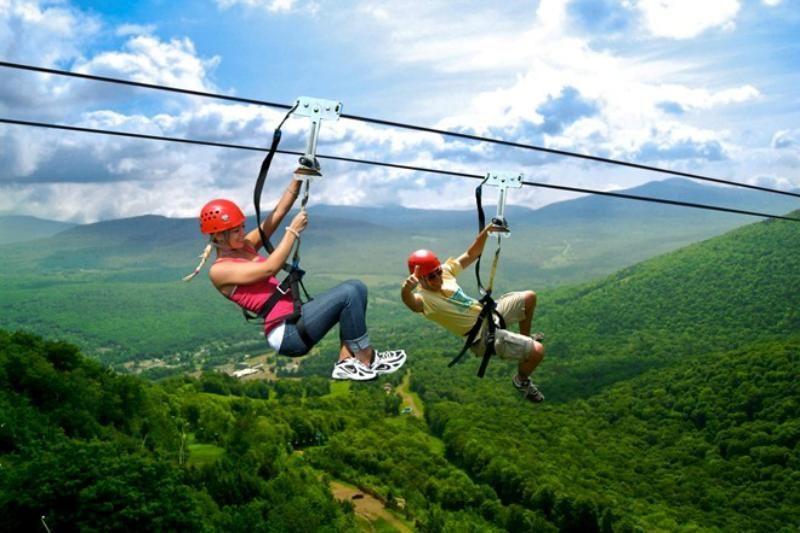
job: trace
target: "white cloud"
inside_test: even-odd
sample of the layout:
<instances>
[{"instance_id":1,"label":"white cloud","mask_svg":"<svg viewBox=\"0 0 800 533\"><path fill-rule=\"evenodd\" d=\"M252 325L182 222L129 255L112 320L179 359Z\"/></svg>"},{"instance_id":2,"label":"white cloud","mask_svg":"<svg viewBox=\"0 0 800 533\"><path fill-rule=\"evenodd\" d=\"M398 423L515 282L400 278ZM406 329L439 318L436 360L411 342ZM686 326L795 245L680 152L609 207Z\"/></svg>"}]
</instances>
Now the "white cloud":
<instances>
[{"instance_id":1,"label":"white cloud","mask_svg":"<svg viewBox=\"0 0 800 533\"><path fill-rule=\"evenodd\" d=\"M593 51L580 43L555 41L550 46L561 49L561 55L543 53L531 66L529 73L508 87L478 95L462 114L443 121L440 126L449 129L466 128L495 137L510 137L525 143L521 126L527 122L529 133L546 123L539 111L547 101L559 96L567 87L577 90L581 98L594 103L599 111L596 116L577 117L573 123L565 123L564 131L556 135L544 135L546 130L539 130L543 142L533 142L572 151L598 153L628 159L641 155L646 147L649 154L672 158L721 157L726 143L722 133L689 126L667 118L658 105L665 101L675 102L688 112L711 109L755 99L760 93L752 85L714 91L677 85L659 85L646 82L648 78L636 64Z\"/></svg>"},{"instance_id":2,"label":"white cloud","mask_svg":"<svg viewBox=\"0 0 800 533\"><path fill-rule=\"evenodd\" d=\"M67 3L41 3L29 0L5 0L0 7L0 46L5 60L29 62L34 58L39 65L52 66L80 55L84 45L97 34L101 26L97 18L72 8Z\"/></svg>"},{"instance_id":3,"label":"white cloud","mask_svg":"<svg viewBox=\"0 0 800 533\"><path fill-rule=\"evenodd\" d=\"M707 66L659 53L659 59L598 49L586 36L572 34L564 0L542 0L537 9L475 3L456 24L443 24L449 12L442 3L396 4L362 4L357 12L341 10L338 15L359 19L342 30L350 35L366 27L375 65L407 74L415 95L402 101L416 113L444 117L436 126L608 157L646 162L663 161L688 170L722 169L728 177L738 163L756 179L785 179L798 156L795 129L776 132L770 149L757 153L740 144L723 119L711 126L706 119L722 116L730 107L743 112L743 103L760 103L770 97L745 78L714 88L687 73L704 71ZM84 221L148 213L192 217L206 198L225 195L249 207L252 187L263 153L209 148L99 136L58 133L0 126L1 209L15 201L38 216ZM134 132L265 146L284 111L184 97L161 106L126 105L130 92L117 86L30 77L23 83L0 86L0 108L20 108L36 114L47 110L57 121ZM532 180L600 189L636 185L649 176L610 167L398 129L345 120L323 123L318 153L482 174L488 170L519 170ZM61 23L49 35L34 22L29 30L18 16L14 22L38 37L37 58L66 58L83 72L216 92L211 77L221 58L201 56L189 38L160 39L150 26L121 25L115 35L127 37L118 48L89 53L81 45L95 33L72 33ZM312 203L359 204L399 203L417 207L470 208L475 184L470 180L322 160L324 178L313 185ZM297 158L278 155L275 160L263 203L268 204L290 175ZM523 188L509 202L535 206L566 197L568 193ZM293 118L285 124L282 149L303 150L307 121ZM219 1L218 6L306 10L310 4ZM72 21L94 21L96 34L100 23L65 4L57 4ZM419 73L441 80L429 91L420 89ZM705 29L725 27L719 18L705 20ZM10 20L0 15L0 44ZM771 158L772 166L758 165Z\"/></svg>"},{"instance_id":4,"label":"white cloud","mask_svg":"<svg viewBox=\"0 0 800 533\"><path fill-rule=\"evenodd\" d=\"M489 136L630 160L639 157L662 160L720 160L734 148L726 132L693 126L666 114L664 104L670 103L690 120L697 114L753 100L761 96L760 90L749 84L713 90L703 86L695 87L678 83L664 84L658 80L670 79L688 67L680 61L640 61L636 57L624 58L592 49L586 40L570 36L566 30L565 2L545 0L539 5L536 22L508 36L491 34L484 40L465 39L461 43L456 36L445 34L439 39L426 39L412 47L401 60L428 61L431 69L456 70L481 74L483 70L515 68L508 65L517 64L522 74L513 82L499 88L477 94L460 112L442 120L437 126L445 129L466 130ZM574 115L573 122L563 122L563 132L548 134L548 118L542 115L543 106L563 94L568 89L577 93L578 98L597 109L595 116ZM497 53L498 61L482 60L483 51L488 58ZM683 8L680 4L664 4L674 9ZM552 159L538 158L541 163Z\"/></svg>"},{"instance_id":5,"label":"white cloud","mask_svg":"<svg viewBox=\"0 0 800 533\"><path fill-rule=\"evenodd\" d=\"M178 144L93 135L46 133L22 129L22 134L11 137L13 143L3 143L0 159L7 170L6 179L16 185L27 183L30 187L16 189L12 196L21 202L26 198L63 194L57 213L52 210L48 216L84 222L105 216L109 209L117 209L116 216L128 216L143 208L143 203L72 202L79 196L63 192L72 184L84 194L116 190L114 182L134 196L152 199L146 212L168 215L194 216L200 199L216 195L234 197L245 206L250 205L253 183L264 153L186 146ZM284 112L258 106L203 103L174 114L162 113L152 116L126 114L108 110L86 113L76 126L174 137L225 141L254 146L265 146ZM324 121L319 152L384 160L388 151L408 155L402 162L430 164L433 160L429 152L445 145L437 135L428 140L410 132L388 130L361 123ZM397 201L397 189L408 172L344 164L323 160L324 179L315 184L314 201L319 203L352 204ZM303 150L308 128L306 119L292 118L284 126L283 149ZM269 182L284 184L296 165L296 158L278 155L273 165ZM164 190L186 190L190 183L194 202L168 195L153 196L150 191L154 186ZM38 203L25 201L26 212L42 215ZM269 202L281 186L265 190L265 202ZM58 166L65 156L71 158L69 172Z\"/></svg>"},{"instance_id":6,"label":"white cloud","mask_svg":"<svg viewBox=\"0 0 800 533\"><path fill-rule=\"evenodd\" d=\"M797 183L797 168L800 167L800 129L779 130L774 134L770 145L770 149L766 155L762 160L766 162L762 171L766 171L768 166L774 173L785 172L791 172ZM794 186L800 188L800 183Z\"/></svg>"},{"instance_id":7,"label":"white cloud","mask_svg":"<svg viewBox=\"0 0 800 533\"><path fill-rule=\"evenodd\" d=\"M156 25L123 24L116 28L115 34L119 36L150 34L154 33L156 29Z\"/></svg>"},{"instance_id":8,"label":"white cloud","mask_svg":"<svg viewBox=\"0 0 800 533\"><path fill-rule=\"evenodd\" d=\"M774 133L771 143L771 147L774 149L797 148L798 144L797 140L800 135L800 130L781 130Z\"/></svg>"},{"instance_id":9,"label":"white cloud","mask_svg":"<svg viewBox=\"0 0 800 533\"><path fill-rule=\"evenodd\" d=\"M0 163L5 172L0 180L24 176L33 172L37 167L39 162L49 150L47 144L38 141L38 131L21 127L7 127L1 136L2 140L0 147Z\"/></svg>"},{"instance_id":10,"label":"white cloud","mask_svg":"<svg viewBox=\"0 0 800 533\"><path fill-rule=\"evenodd\" d=\"M654 36L678 39L686 39L696 37L705 31L714 28L733 29L735 18L741 6L738 0L639 0L636 6L642 15L647 28Z\"/></svg>"},{"instance_id":11,"label":"white cloud","mask_svg":"<svg viewBox=\"0 0 800 533\"><path fill-rule=\"evenodd\" d=\"M798 186L785 176L767 175L756 175L749 183L762 187L786 191L796 189Z\"/></svg>"},{"instance_id":12,"label":"white cloud","mask_svg":"<svg viewBox=\"0 0 800 533\"><path fill-rule=\"evenodd\" d=\"M762 0L762 3L766 5L771 7L776 6L781 4L782 0Z\"/></svg>"},{"instance_id":13,"label":"white cloud","mask_svg":"<svg viewBox=\"0 0 800 533\"><path fill-rule=\"evenodd\" d=\"M391 18L388 12L384 7L372 4L364 4L358 7L359 12L374 18L381 21L387 21Z\"/></svg>"},{"instance_id":14,"label":"white cloud","mask_svg":"<svg viewBox=\"0 0 800 533\"><path fill-rule=\"evenodd\" d=\"M11 7L11 12L19 18L24 24L34 26L53 33L61 35L70 35L75 28L71 25L75 22L74 15L70 10L56 7L41 8L37 3L16 1Z\"/></svg>"},{"instance_id":15,"label":"white cloud","mask_svg":"<svg viewBox=\"0 0 800 533\"><path fill-rule=\"evenodd\" d=\"M34 188L0 185L0 211L14 211L24 204L26 213L48 219L87 223L103 219L128 217L151 213L180 217L191 211L194 216L200 207L186 204L196 203L196 199L186 193L186 182L159 182L157 186L145 187L135 182L93 183L69 183L41 184ZM236 200L243 201L247 196L239 195ZM165 202L165 197L175 201L175 206L170 202Z\"/></svg>"},{"instance_id":16,"label":"white cloud","mask_svg":"<svg viewBox=\"0 0 800 533\"><path fill-rule=\"evenodd\" d=\"M124 46L124 51L105 52L85 61L78 62L74 67L77 72L108 75L145 83L160 84L188 89L212 91L214 87L208 80L208 74L220 61L219 57L204 59L198 57L193 42L187 38L173 39L167 43L149 35L139 35L128 40Z\"/></svg>"},{"instance_id":17,"label":"white cloud","mask_svg":"<svg viewBox=\"0 0 800 533\"><path fill-rule=\"evenodd\" d=\"M295 0L217 0L217 5L222 9L241 6L248 8L256 8L263 9L267 11L275 13L284 12L291 12L296 2Z\"/></svg>"}]
</instances>

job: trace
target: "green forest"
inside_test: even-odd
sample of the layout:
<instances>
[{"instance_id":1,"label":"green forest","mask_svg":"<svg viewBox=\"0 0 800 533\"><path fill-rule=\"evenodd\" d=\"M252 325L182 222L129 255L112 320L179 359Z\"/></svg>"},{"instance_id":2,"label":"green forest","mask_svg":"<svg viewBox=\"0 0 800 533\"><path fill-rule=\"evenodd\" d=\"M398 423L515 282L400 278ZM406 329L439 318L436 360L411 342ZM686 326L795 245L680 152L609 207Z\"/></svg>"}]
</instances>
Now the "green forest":
<instances>
[{"instance_id":1,"label":"green forest","mask_svg":"<svg viewBox=\"0 0 800 533\"><path fill-rule=\"evenodd\" d=\"M377 383L355 384L344 394L333 392L329 381L321 378L272 382L241 382L222 374L175 378L154 385L137 377L117 375L81 355L75 346L24 334L0 333L0 529L11 531L37 527L42 515L53 530L357 531L361 527L349 503L334 501L327 487L331 479L345 480L373 494L419 531L792 531L800 521L800 339L753 344L730 352L710 354L622 382L590 398L532 408L493 382L476 383L466 367L452 376L441 372L442 359L431 354L412 370L426 407L426 420L400 414L400 399Z\"/></svg>"},{"instance_id":2,"label":"green forest","mask_svg":"<svg viewBox=\"0 0 800 533\"><path fill-rule=\"evenodd\" d=\"M555 532L746 531L793 532L800 527L800 306L800 233L794 223L773 221L754 224L640 263L595 281L541 290L534 328L545 332L546 359L533 377L548 398L541 406L522 401L510 385L513 365L493 360L484 379L476 378L477 359L446 368L461 343L401 307L398 283L377 279L370 283L370 333L379 348L406 348L410 359L402 371L368 383L338 383L328 379L336 346L335 332L303 360L299 370L279 369L279 380L240 381L210 368L198 375L174 374L156 380L116 372L61 336L43 336L20 330L0 330L0 530L103 531L534 531ZM379 502L392 519L368 521L357 509L358 500L334 498L333 484L346 483ZM129 311L150 314L154 323L168 311L165 298ZM237 321L234 338L260 341L258 332ZM537 288L511 285L509 275L497 290ZM337 278L332 276L314 280L317 289ZM421 404L407 409L409 395Z\"/></svg>"}]
</instances>

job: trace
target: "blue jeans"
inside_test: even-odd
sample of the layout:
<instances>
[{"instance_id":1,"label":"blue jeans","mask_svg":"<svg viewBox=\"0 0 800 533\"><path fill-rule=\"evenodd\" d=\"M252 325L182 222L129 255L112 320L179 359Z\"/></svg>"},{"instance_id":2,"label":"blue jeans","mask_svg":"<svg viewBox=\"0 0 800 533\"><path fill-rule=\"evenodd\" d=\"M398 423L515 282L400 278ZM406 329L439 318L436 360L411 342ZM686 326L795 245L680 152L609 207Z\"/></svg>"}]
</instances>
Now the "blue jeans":
<instances>
[{"instance_id":1,"label":"blue jeans","mask_svg":"<svg viewBox=\"0 0 800 533\"><path fill-rule=\"evenodd\" d=\"M302 306L302 317L306 330L314 344L318 343L337 322L340 324L340 339L353 354L370 346L366 323L367 287L360 280L348 280L316 297ZM312 347L305 345L294 324L286 323L284 333L279 352L281 355L294 356L304 356Z\"/></svg>"}]
</instances>

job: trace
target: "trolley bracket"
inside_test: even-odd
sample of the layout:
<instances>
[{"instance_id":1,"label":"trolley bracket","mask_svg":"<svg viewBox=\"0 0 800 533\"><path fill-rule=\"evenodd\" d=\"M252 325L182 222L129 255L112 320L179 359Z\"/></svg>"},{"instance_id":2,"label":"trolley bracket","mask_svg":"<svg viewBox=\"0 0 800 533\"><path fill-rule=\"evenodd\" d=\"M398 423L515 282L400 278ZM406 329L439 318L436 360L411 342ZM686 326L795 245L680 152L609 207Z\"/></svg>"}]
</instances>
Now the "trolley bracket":
<instances>
[{"instance_id":1,"label":"trolley bracket","mask_svg":"<svg viewBox=\"0 0 800 533\"><path fill-rule=\"evenodd\" d=\"M320 165L316 157L317 143L322 120L338 120L342 113L342 102L302 96L297 98L295 114L309 118L311 126L304 155L299 158L300 167L295 171L295 178L302 181L321 176Z\"/></svg>"},{"instance_id":2,"label":"trolley bracket","mask_svg":"<svg viewBox=\"0 0 800 533\"><path fill-rule=\"evenodd\" d=\"M496 215L492 220L493 224L500 226L507 230L503 232L498 232L498 237L501 235L505 237L510 236L510 229L504 214L507 189L512 188L522 188L522 175L509 172L495 171L497 172L488 172L485 182L486 185L497 187L499 192Z\"/></svg>"}]
</instances>

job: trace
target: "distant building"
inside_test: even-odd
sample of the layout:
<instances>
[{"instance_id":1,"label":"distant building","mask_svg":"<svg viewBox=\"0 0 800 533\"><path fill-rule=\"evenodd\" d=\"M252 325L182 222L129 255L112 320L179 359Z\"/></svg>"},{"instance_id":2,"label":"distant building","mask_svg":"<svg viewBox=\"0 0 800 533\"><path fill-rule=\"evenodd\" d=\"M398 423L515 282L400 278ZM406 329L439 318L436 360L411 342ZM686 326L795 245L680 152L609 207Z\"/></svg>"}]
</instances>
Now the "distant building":
<instances>
[{"instance_id":1,"label":"distant building","mask_svg":"<svg viewBox=\"0 0 800 533\"><path fill-rule=\"evenodd\" d=\"M246 376L254 374L261 372L261 369L257 368L248 368L244 369L238 370L232 373L233 377L240 379Z\"/></svg>"}]
</instances>

